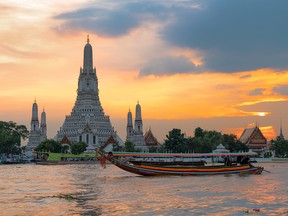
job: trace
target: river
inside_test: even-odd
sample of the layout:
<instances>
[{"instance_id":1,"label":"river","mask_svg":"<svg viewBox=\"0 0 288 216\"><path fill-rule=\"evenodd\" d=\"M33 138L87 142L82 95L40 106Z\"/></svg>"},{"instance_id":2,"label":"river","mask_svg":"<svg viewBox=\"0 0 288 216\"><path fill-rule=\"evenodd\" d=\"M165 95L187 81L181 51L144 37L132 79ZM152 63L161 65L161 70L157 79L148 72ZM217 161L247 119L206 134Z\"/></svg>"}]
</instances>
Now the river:
<instances>
[{"instance_id":1,"label":"river","mask_svg":"<svg viewBox=\"0 0 288 216\"><path fill-rule=\"evenodd\" d=\"M97 164L53 165L48 166L31 164L15 165L0 165L0 215L6 216L15 215L37 215L42 216L49 215L288 215L288 163L258 163L272 173L264 172L260 175L241 176L237 175L199 176L187 176L143 177L123 171L113 165L107 165L106 170Z\"/></svg>"}]
</instances>

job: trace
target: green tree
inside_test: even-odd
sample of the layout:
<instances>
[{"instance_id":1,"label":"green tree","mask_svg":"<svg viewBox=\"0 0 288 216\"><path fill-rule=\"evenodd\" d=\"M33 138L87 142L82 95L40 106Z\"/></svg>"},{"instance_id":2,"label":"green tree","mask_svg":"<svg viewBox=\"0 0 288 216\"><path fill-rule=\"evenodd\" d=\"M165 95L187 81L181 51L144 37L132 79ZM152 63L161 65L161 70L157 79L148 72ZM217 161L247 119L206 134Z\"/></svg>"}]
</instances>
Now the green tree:
<instances>
[{"instance_id":1,"label":"green tree","mask_svg":"<svg viewBox=\"0 0 288 216\"><path fill-rule=\"evenodd\" d=\"M288 141L282 137L277 135L276 140L272 140L271 142L272 146L272 149L275 150L275 155L278 157L288 157Z\"/></svg>"},{"instance_id":2,"label":"green tree","mask_svg":"<svg viewBox=\"0 0 288 216\"><path fill-rule=\"evenodd\" d=\"M121 147L117 144L113 143L113 146L112 151L121 151Z\"/></svg>"},{"instance_id":3,"label":"green tree","mask_svg":"<svg viewBox=\"0 0 288 216\"><path fill-rule=\"evenodd\" d=\"M149 147L148 149L149 153L156 153L157 152L157 148L155 147Z\"/></svg>"},{"instance_id":4,"label":"green tree","mask_svg":"<svg viewBox=\"0 0 288 216\"><path fill-rule=\"evenodd\" d=\"M194 137L190 137L186 138L180 129L174 129L165 137L167 138L162 146L161 150L162 152L169 151L176 153L183 152L206 153L211 152L216 149L218 145L222 143L224 146L232 152L245 151L249 150L247 146L239 141L236 136L232 134L228 135L229 134L223 134L214 130L208 131L210 130L204 130L198 126L194 132Z\"/></svg>"},{"instance_id":5,"label":"green tree","mask_svg":"<svg viewBox=\"0 0 288 216\"><path fill-rule=\"evenodd\" d=\"M126 141L125 144L125 151L128 152L136 152L135 146L132 142L128 141Z\"/></svg>"},{"instance_id":6,"label":"green tree","mask_svg":"<svg viewBox=\"0 0 288 216\"><path fill-rule=\"evenodd\" d=\"M211 152L222 142L223 138L221 133L213 130L214 131L210 131L204 130L203 129L199 127L195 129L194 137L189 138L187 142L188 142L187 148L188 147L189 148L189 152L200 153L207 153Z\"/></svg>"},{"instance_id":7,"label":"green tree","mask_svg":"<svg viewBox=\"0 0 288 216\"><path fill-rule=\"evenodd\" d=\"M219 142L213 142L214 138L213 140L214 137L209 137L209 135L205 134L205 135L202 140L202 144L201 148L200 153L209 153L213 151L215 149L216 149L218 144L217 143Z\"/></svg>"},{"instance_id":8,"label":"green tree","mask_svg":"<svg viewBox=\"0 0 288 216\"><path fill-rule=\"evenodd\" d=\"M186 143L187 139L185 138L183 132L182 134L180 129L173 129L171 132L170 130L168 135L166 135L167 140L166 138L164 141L164 142L163 146L164 150L169 151L175 153L179 153L187 151Z\"/></svg>"},{"instance_id":9,"label":"green tree","mask_svg":"<svg viewBox=\"0 0 288 216\"><path fill-rule=\"evenodd\" d=\"M74 154L80 154L84 152L84 150L85 152L88 145L86 143L82 142L76 142L78 143L73 143L71 146L71 153Z\"/></svg>"},{"instance_id":10,"label":"green tree","mask_svg":"<svg viewBox=\"0 0 288 216\"><path fill-rule=\"evenodd\" d=\"M241 142L237 139L236 135L232 134L228 135L229 134L223 134L223 142L222 144L229 150L231 151L229 152L237 152L242 151L246 152L250 150L249 149L247 145Z\"/></svg>"},{"instance_id":11,"label":"green tree","mask_svg":"<svg viewBox=\"0 0 288 216\"><path fill-rule=\"evenodd\" d=\"M188 152L193 153L193 152L196 153L201 151L199 149L202 138L200 137L189 137L188 139L187 137L186 143L186 147Z\"/></svg>"},{"instance_id":12,"label":"green tree","mask_svg":"<svg viewBox=\"0 0 288 216\"><path fill-rule=\"evenodd\" d=\"M55 153L60 153L64 150L60 142L58 141L56 141L52 139L47 139L43 141L35 148L35 150L40 152L45 151Z\"/></svg>"},{"instance_id":13,"label":"green tree","mask_svg":"<svg viewBox=\"0 0 288 216\"><path fill-rule=\"evenodd\" d=\"M20 149L21 143L21 139L25 139L29 137L29 132L26 127L25 125L18 125L14 122L10 121L8 122L0 121L0 153L9 154L17 154L21 153L21 147Z\"/></svg>"},{"instance_id":14,"label":"green tree","mask_svg":"<svg viewBox=\"0 0 288 216\"><path fill-rule=\"evenodd\" d=\"M194 137L198 137L203 138L204 136L204 132L202 128L198 127L197 127L194 132Z\"/></svg>"}]
</instances>

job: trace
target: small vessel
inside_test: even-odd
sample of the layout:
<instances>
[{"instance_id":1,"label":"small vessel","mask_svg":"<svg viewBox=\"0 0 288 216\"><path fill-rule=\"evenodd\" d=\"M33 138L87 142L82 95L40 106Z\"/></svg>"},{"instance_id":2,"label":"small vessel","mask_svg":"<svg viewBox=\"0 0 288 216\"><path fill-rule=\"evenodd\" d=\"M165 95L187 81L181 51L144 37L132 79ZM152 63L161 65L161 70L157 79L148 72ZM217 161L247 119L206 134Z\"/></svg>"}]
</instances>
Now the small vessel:
<instances>
[{"instance_id":1,"label":"small vessel","mask_svg":"<svg viewBox=\"0 0 288 216\"><path fill-rule=\"evenodd\" d=\"M21 155L11 155L8 157L3 157L1 158L0 156L0 164L24 164L29 163L31 162L27 156Z\"/></svg>"},{"instance_id":2,"label":"small vessel","mask_svg":"<svg viewBox=\"0 0 288 216\"><path fill-rule=\"evenodd\" d=\"M34 159L31 161L34 162L38 165L57 165L76 164L94 164L98 163L98 161L95 157L95 154L93 153L84 153L79 155L71 154L58 153L44 152L34 152Z\"/></svg>"},{"instance_id":3,"label":"small vessel","mask_svg":"<svg viewBox=\"0 0 288 216\"><path fill-rule=\"evenodd\" d=\"M253 152L245 153L238 153L216 154L212 153L202 154L160 154L160 156L165 156L167 157L172 155L177 156L183 155L192 157L197 158L208 157L212 158L223 157L227 158L225 164L217 164L198 166L177 166L179 165L169 166L153 165L133 164L126 160L120 159L118 154L113 155L113 153L109 151L108 155L98 151L98 153L104 157L113 164L122 169L129 172L145 176L175 175L188 176L205 175L228 174L261 174L264 169L263 167L256 167L249 163L246 157L258 154ZM245 157L245 161L242 163L232 163L227 159L231 157ZM121 154L120 153L121 157L130 156L137 156L141 155L147 157L152 154L138 153L131 153L127 154ZM153 154L151 155L159 157L159 154Z\"/></svg>"}]
</instances>

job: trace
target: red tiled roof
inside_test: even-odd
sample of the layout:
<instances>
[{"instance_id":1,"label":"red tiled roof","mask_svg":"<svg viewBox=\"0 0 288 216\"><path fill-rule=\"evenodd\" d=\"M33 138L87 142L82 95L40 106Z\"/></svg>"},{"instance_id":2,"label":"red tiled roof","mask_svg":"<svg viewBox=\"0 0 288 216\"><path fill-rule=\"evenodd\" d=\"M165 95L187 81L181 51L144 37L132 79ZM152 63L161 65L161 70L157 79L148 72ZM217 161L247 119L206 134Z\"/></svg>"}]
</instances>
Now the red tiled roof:
<instances>
[{"instance_id":1,"label":"red tiled roof","mask_svg":"<svg viewBox=\"0 0 288 216\"><path fill-rule=\"evenodd\" d=\"M153 134L150 128L145 134L144 137L145 142L147 146L157 146L159 143Z\"/></svg>"},{"instance_id":2,"label":"red tiled roof","mask_svg":"<svg viewBox=\"0 0 288 216\"><path fill-rule=\"evenodd\" d=\"M70 146L71 143L66 135L65 134L60 143L63 144L69 144Z\"/></svg>"},{"instance_id":3,"label":"red tiled roof","mask_svg":"<svg viewBox=\"0 0 288 216\"><path fill-rule=\"evenodd\" d=\"M250 147L256 146L260 146L265 147L267 142L267 140L264 136L259 128L259 127L255 126L257 127L250 128L246 128L243 132L240 138L239 139L241 142L246 144Z\"/></svg>"},{"instance_id":4,"label":"red tiled roof","mask_svg":"<svg viewBox=\"0 0 288 216\"><path fill-rule=\"evenodd\" d=\"M110 135L110 136L107 141L106 141L104 145L103 145L98 149L102 150L106 148L104 147L106 147L110 144L114 144L118 145L118 142L114 139L112 135Z\"/></svg>"}]
</instances>

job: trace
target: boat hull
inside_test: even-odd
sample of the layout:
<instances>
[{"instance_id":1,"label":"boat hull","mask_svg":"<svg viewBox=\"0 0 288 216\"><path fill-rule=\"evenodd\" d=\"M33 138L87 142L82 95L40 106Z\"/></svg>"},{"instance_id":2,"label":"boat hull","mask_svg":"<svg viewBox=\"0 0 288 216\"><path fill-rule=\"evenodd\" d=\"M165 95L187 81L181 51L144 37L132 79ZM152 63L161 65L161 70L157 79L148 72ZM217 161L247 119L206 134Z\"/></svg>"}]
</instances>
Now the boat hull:
<instances>
[{"instance_id":1,"label":"boat hull","mask_svg":"<svg viewBox=\"0 0 288 216\"><path fill-rule=\"evenodd\" d=\"M177 167L179 168L171 167L159 167L143 165L133 165L122 161L118 159L110 158L109 161L118 167L126 171L136 174L147 176L153 176L170 175L193 176L215 175L224 174L261 174L264 169L263 167L256 167L247 165L235 166L228 167L226 166L216 166L194 167Z\"/></svg>"}]
</instances>

